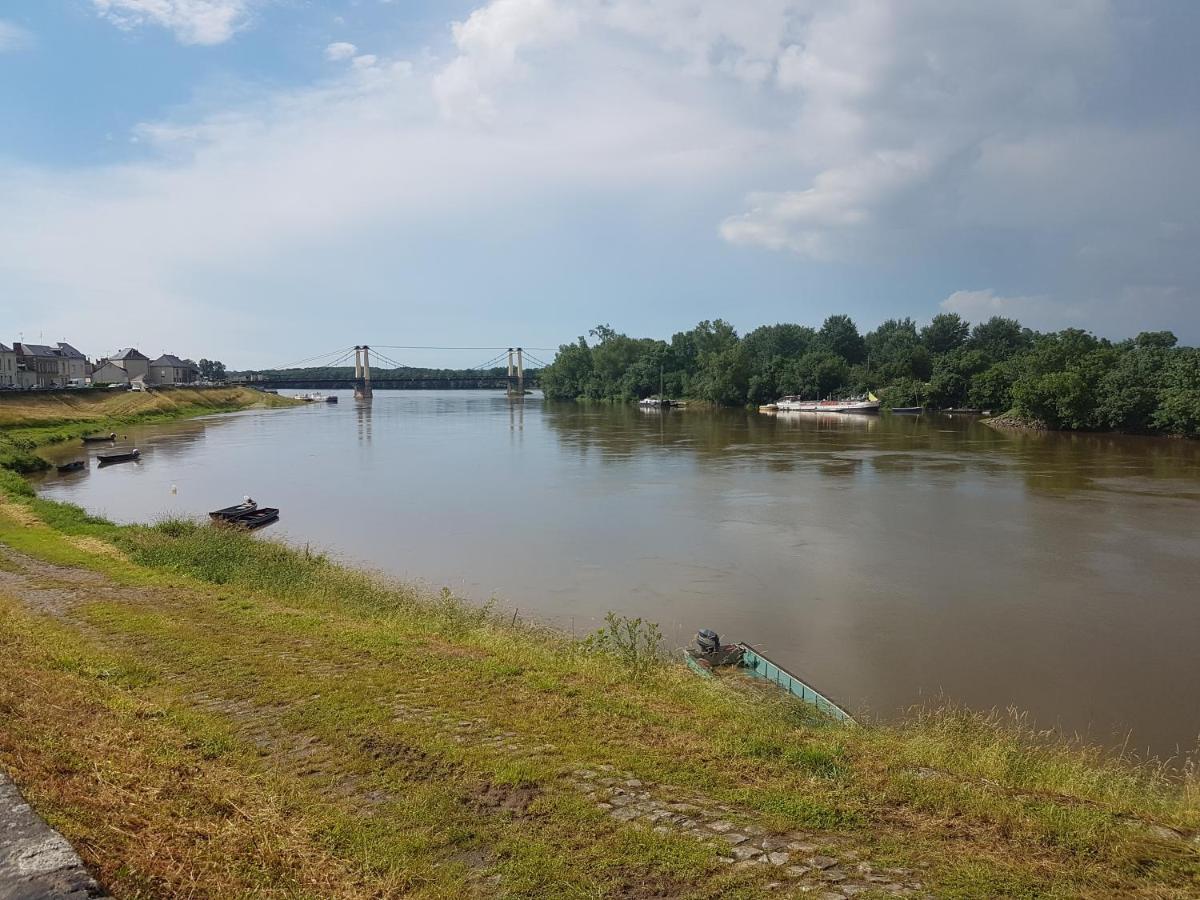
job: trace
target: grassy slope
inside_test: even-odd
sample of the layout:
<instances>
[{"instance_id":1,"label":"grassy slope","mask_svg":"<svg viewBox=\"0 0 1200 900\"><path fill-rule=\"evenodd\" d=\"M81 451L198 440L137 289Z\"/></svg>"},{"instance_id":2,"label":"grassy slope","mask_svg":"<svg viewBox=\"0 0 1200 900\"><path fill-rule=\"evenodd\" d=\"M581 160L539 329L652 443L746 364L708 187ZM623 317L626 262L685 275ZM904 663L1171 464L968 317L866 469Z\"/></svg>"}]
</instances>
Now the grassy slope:
<instances>
[{"instance_id":1,"label":"grassy slope","mask_svg":"<svg viewBox=\"0 0 1200 900\"><path fill-rule=\"evenodd\" d=\"M30 498L22 481L0 471L9 498L0 509L0 543L67 569L0 572L0 759L39 809L67 833L117 897L167 896L226 897L266 891L292 896L748 897L764 895L775 867L723 865L713 847L677 830L618 820L595 804L573 771L614 766L669 796L712 798L737 822L791 834L843 860L910 868L938 897L1195 896L1200 892L1200 800L1194 778L1176 780L957 711L916 716L904 726L845 728L814 721L804 707L693 677L681 666L665 666L634 682L620 666L554 634L499 623L447 596L428 596L244 534L174 522L153 528L111 526L70 507ZM30 563L0 555L0 568L19 570ZM773 896L814 883L806 876Z\"/></svg>"},{"instance_id":2,"label":"grassy slope","mask_svg":"<svg viewBox=\"0 0 1200 900\"><path fill-rule=\"evenodd\" d=\"M45 463L33 452L37 446L76 439L85 434L117 430L126 425L159 422L243 409L292 405L295 401L240 387L224 388L182 388L147 392L84 390L40 393L0 392L0 467L30 472L45 467Z\"/></svg>"}]
</instances>

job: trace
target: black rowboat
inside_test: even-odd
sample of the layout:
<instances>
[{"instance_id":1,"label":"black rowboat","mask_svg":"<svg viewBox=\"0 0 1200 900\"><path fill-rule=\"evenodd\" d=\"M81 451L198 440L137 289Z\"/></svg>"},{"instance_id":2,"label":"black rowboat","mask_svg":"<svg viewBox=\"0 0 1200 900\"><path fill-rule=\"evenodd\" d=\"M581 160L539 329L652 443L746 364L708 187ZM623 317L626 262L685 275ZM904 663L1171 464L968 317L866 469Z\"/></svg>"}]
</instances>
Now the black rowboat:
<instances>
[{"instance_id":1,"label":"black rowboat","mask_svg":"<svg viewBox=\"0 0 1200 900\"><path fill-rule=\"evenodd\" d=\"M923 411L923 407L893 407L890 411L894 414L919 414Z\"/></svg>"},{"instance_id":2,"label":"black rowboat","mask_svg":"<svg viewBox=\"0 0 1200 900\"><path fill-rule=\"evenodd\" d=\"M87 464L85 460L76 460L68 463L57 465L57 471L64 474L83 470Z\"/></svg>"},{"instance_id":3,"label":"black rowboat","mask_svg":"<svg viewBox=\"0 0 1200 900\"><path fill-rule=\"evenodd\" d=\"M138 460L140 456L140 451L136 449L131 450L111 453L96 454L101 465Z\"/></svg>"},{"instance_id":4,"label":"black rowboat","mask_svg":"<svg viewBox=\"0 0 1200 900\"><path fill-rule=\"evenodd\" d=\"M210 512L209 515L213 520L225 522L230 521L248 513L258 510L257 503L250 501L238 504Z\"/></svg>"},{"instance_id":5,"label":"black rowboat","mask_svg":"<svg viewBox=\"0 0 1200 900\"><path fill-rule=\"evenodd\" d=\"M95 435L83 436L81 440L83 444L93 443L114 442L117 436L115 432L107 435Z\"/></svg>"},{"instance_id":6,"label":"black rowboat","mask_svg":"<svg viewBox=\"0 0 1200 900\"><path fill-rule=\"evenodd\" d=\"M250 529L256 529L277 521L279 517L279 508L262 507L243 514L232 519L227 520L228 524L241 528Z\"/></svg>"}]
</instances>

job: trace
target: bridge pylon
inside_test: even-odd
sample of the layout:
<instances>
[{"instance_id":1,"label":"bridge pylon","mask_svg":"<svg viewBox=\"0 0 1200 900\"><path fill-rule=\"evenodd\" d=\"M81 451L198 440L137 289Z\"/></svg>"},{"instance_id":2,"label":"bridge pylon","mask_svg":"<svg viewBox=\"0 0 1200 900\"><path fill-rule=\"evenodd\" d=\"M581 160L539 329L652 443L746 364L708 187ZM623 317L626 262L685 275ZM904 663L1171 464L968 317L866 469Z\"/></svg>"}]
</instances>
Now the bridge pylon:
<instances>
[{"instance_id":1,"label":"bridge pylon","mask_svg":"<svg viewBox=\"0 0 1200 900\"><path fill-rule=\"evenodd\" d=\"M369 350L369 345L355 345L355 363L354 398L360 400L368 400L372 398Z\"/></svg>"},{"instance_id":2,"label":"bridge pylon","mask_svg":"<svg viewBox=\"0 0 1200 900\"><path fill-rule=\"evenodd\" d=\"M510 399L515 398L523 399L525 395L524 378L523 348L517 346L514 359L514 348L508 348L508 387L507 394Z\"/></svg>"}]
</instances>

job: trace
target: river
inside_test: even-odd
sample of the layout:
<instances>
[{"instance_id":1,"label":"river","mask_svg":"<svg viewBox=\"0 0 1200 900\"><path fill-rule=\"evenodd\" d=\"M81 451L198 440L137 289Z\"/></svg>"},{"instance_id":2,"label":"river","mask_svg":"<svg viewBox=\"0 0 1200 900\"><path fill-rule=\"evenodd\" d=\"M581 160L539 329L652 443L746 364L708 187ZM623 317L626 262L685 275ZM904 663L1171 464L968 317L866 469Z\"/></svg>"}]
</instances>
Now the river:
<instances>
[{"instance_id":1,"label":"river","mask_svg":"<svg viewBox=\"0 0 1200 900\"><path fill-rule=\"evenodd\" d=\"M754 643L853 711L888 719L909 706L947 700L978 708L1014 706L1029 711L1038 725L1165 757L1196 746L1200 723L1200 443L1119 436L1005 433L961 417L766 415L743 411L643 411L634 407L517 402L488 391L380 392L366 405L340 392L340 404L243 413L127 430L142 461L40 480L40 492L125 523L172 515L198 516L248 495L283 510L281 521L260 534L328 550L337 558L429 584L582 634L598 626L607 610L659 621L672 646L682 646L699 626ZM55 449L56 459L81 456L74 447Z\"/></svg>"}]
</instances>

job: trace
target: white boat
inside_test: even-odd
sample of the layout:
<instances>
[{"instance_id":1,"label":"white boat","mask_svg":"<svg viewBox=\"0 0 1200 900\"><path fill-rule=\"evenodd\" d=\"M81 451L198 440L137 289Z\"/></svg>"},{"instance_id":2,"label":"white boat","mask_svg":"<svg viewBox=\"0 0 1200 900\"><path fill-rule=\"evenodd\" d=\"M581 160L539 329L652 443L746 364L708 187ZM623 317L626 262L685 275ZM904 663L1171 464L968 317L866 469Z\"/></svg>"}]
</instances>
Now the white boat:
<instances>
[{"instance_id":1,"label":"white boat","mask_svg":"<svg viewBox=\"0 0 1200 900\"><path fill-rule=\"evenodd\" d=\"M812 400L804 400L795 396L787 396L780 399L774 405L778 411L791 412L852 413L877 413L880 408L880 401L873 393L869 393L865 396L844 399L816 401Z\"/></svg>"}]
</instances>

